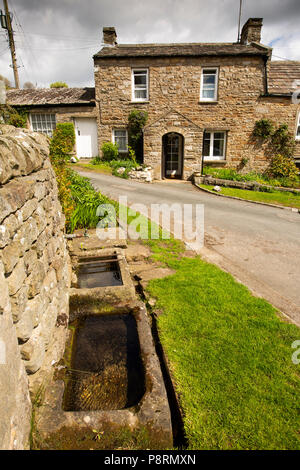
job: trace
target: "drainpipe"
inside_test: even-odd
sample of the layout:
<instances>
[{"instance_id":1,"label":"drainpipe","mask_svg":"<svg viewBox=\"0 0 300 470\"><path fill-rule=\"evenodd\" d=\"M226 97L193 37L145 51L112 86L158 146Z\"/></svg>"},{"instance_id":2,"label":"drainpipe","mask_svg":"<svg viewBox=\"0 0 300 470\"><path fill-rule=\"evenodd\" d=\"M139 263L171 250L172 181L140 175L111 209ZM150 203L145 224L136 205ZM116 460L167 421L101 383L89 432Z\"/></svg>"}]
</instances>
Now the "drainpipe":
<instances>
[{"instance_id":1,"label":"drainpipe","mask_svg":"<svg viewBox=\"0 0 300 470\"><path fill-rule=\"evenodd\" d=\"M203 171L204 155L204 138L205 128L203 131L203 138L202 151L201 166L201 176L203 176Z\"/></svg>"},{"instance_id":2,"label":"drainpipe","mask_svg":"<svg viewBox=\"0 0 300 470\"><path fill-rule=\"evenodd\" d=\"M268 56L264 56L264 62L265 78L265 93L266 95L270 94L268 92L268 75L267 66L269 58Z\"/></svg>"}]
</instances>

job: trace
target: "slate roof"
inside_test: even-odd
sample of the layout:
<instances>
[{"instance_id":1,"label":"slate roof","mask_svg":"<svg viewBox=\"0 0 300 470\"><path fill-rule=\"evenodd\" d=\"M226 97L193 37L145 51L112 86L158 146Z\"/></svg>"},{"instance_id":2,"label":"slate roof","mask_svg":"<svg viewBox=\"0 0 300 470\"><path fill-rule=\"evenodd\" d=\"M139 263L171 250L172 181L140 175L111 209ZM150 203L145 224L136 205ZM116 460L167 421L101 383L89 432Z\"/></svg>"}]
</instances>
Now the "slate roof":
<instances>
[{"instance_id":1,"label":"slate roof","mask_svg":"<svg viewBox=\"0 0 300 470\"><path fill-rule=\"evenodd\" d=\"M111 47L103 47L99 52L94 55L94 58L133 57L143 57L182 56L207 56L250 55L265 55L270 52L270 48L259 45L243 45L239 43L186 43L178 44L173 43L169 44L122 44Z\"/></svg>"},{"instance_id":2,"label":"slate roof","mask_svg":"<svg viewBox=\"0 0 300 470\"><path fill-rule=\"evenodd\" d=\"M93 106L95 103L95 88L51 88L47 89L35 89L7 90L7 103L16 106L42 106L77 105L88 105Z\"/></svg>"},{"instance_id":3,"label":"slate roof","mask_svg":"<svg viewBox=\"0 0 300 470\"><path fill-rule=\"evenodd\" d=\"M298 80L299 82L298 88L300 88L300 62L292 61L272 61L270 65L269 80L269 93L274 94L290 94L294 91L293 86L295 80Z\"/></svg>"}]
</instances>

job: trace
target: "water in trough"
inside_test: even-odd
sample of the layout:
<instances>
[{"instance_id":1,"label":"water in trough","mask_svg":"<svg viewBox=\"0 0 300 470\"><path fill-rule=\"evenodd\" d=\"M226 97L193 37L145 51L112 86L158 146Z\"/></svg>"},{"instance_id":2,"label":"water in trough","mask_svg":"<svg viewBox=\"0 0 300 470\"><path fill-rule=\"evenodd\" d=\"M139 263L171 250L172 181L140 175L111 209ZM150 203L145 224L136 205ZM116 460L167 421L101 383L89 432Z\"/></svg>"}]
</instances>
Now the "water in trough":
<instances>
[{"instance_id":1,"label":"water in trough","mask_svg":"<svg viewBox=\"0 0 300 470\"><path fill-rule=\"evenodd\" d=\"M123 285L121 273L120 272L118 260L116 254L111 256L90 258L83 258L79 260L78 275L78 288L88 288L112 286L118 286Z\"/></svg>"},{"instance_id":2,"label":"water in trough","mask_svg":"<svg viewBox=\"0 0 300 470\"><path fill-rule=\"evenodd\" d=\"M92 315L84 317L77 321L72 353L71 366L68 370L64 399L64 411L110 410L125 409L138 404L145 391L145 377L140 352L140 347L135 318L130 313L121 315L110 315L100 316Z\"/></svg>"}]
</instances>

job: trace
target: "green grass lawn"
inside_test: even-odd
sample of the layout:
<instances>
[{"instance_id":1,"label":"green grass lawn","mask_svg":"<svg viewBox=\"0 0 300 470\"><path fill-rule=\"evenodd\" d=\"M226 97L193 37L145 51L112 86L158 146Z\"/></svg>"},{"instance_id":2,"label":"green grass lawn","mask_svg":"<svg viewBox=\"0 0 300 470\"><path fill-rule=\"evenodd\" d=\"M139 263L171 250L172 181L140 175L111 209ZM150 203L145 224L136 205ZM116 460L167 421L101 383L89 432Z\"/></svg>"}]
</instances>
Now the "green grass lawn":
<instances>
[{"instance_id":1,"label":"green grass lawn","mask_svg":"<svg viewBox=\"0 0 300 470\"><path fill-rule=\"evenodd\" d=\"M107 174L112 174L112 170L110 166L106 163L97 164L95 165L88 163L83 163L79 162L79 163L70 164L70 168L80 168L93 171L95 172Z\"/></svg>"},{"instance_id":2,"label":"green grass lawn","mask_svg":"<svg viewBox=\"0 0 300 470\"><path fill-rule=\"evenodd\" d=\"M226 187L222 187L220 194L237 197L247 200L267 203L280 205L288 207L292 207L300 209L300 195L298 196L290 192L282 192L278 191L270 192L266 192L247 190L231 188ZM202 184L198 186L201 188L212 190L214 186Z\"/></svg>"},{"instance_id":3,"label":"green grass lawn","mask_svg":"<svg viewBox=\"0 0 300 470\"><path fill-rule=\"evenodd\" d=\"M163 312L158 318L159 335L168 359L184 413L185 430L191 449L300 449L300 366L292 363L291 357L294 350L290 347L294 341L300 338L300 331L296 326L286 323L279 319L274 308L264 300L252 296L248 289L234 280L232 276L205 262L199 257L178 259L178 247L172 240L169 253L168 242L150 242L156 258L176 270L176 274L163 279L151 281L148 286L149 294L157 299L156 308Z\"/></svg>"}]
</instances>

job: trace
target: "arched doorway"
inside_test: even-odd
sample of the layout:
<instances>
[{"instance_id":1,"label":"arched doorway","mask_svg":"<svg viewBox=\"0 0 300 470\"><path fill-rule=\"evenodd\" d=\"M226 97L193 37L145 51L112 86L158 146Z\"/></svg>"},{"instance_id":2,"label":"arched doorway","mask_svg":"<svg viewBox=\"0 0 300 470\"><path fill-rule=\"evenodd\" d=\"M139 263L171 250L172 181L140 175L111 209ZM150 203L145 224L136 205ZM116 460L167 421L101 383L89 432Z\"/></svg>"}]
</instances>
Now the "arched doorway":
<instances>
[{"instance_id":1,"label":"arched doorway","mask_svg":"<svg viewBox=\"0 0 300 470\"><path fill-rule=\"evenodd\" d=\"M182 135L178 133L172 132L164 135L162 139L162 178L174 178L181 179L183 175L184 144L184 139Z\"/></svg>"}]
</instances>

